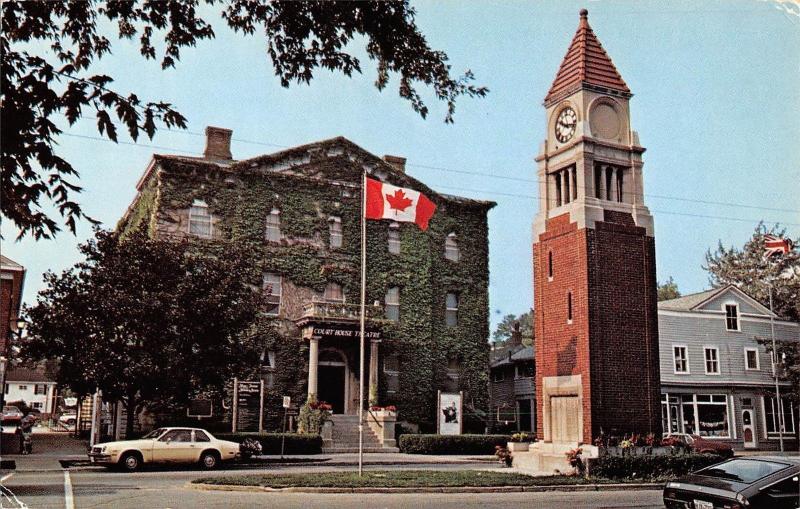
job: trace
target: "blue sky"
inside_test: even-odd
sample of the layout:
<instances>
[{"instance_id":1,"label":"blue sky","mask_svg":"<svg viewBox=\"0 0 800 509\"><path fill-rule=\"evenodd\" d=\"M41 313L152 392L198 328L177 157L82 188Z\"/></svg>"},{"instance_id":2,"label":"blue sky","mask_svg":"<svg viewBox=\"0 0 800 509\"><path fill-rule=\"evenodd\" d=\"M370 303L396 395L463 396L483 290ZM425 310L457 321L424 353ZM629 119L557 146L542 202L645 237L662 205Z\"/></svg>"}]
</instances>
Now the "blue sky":
<instances>
[{"instance_id":1,"label":"blue sky","mask_svg":"<svg viewBox=\"0 0 800 509\"><path fill-rule=\"evenodd\" d=\"M537 2L521 1L468 2L450 1L414 1L418 23L432 47L447 51L456 74L470 68L491 93L484 99L460 99L454 125L443 124L444 107L430 99L431 115L424 121L396 93L396 79L381 94L372 85L376 75L370 61L363 61L364 75L352 79L321 71L310 84L281 88L267 60L262 39L232 34L210 11L217 38L186 50L176 70L161 71L158 63L141 59L134 44L114 42L113 55L105 57L93 70L114 75L118 92L135 91L142 98L169 101L190 120L188 132L159 131L153 141L141 140L139 146L82 138L97 135L92 120L82 120L59 138L61 153L80 171L84 211L112 228L135 196L135 184L153 153L202 153L206 124L234 129L233 157L244 158L342 134L372 153L407 156L409 174L442 192L497 201L498 205L490 214L490 292L492 328L503 314L524 312L532 305L531 222L537 210L536 155L545 131L543 100L578 25L578 10L589 8L589 22L633 93L632 123L647 151L644 156L645 199L655 218L658 279L672 276L685 294L707 288L709 279L701 266L707 249L721 240L725 245L743 245L760 219L787 224L793 238L800 234L800 86L800 6L793 2L762 1L582 2ZM14 240L18 232L6 221L2 224L2 252L28 268L24 300L33 303L45 270L61 271L78 261L77 245L91 234L88 224L80 225L77 237L65 232L52 241ZM491 176L456 173L449 170L483 173Z\"/></svg>"}]
</instances>

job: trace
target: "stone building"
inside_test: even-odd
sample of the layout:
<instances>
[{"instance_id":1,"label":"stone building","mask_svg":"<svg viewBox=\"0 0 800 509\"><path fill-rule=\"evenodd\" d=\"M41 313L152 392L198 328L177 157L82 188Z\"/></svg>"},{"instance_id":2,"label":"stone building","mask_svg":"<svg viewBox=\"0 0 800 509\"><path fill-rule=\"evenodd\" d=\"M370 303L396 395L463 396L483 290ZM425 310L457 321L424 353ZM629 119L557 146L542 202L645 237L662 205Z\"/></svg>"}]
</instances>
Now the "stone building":
<instances>
[{"instance_id":1,"label":"stone building","mask_svg":"<svg viewBox=\"0 0 800 509\"><path fill-rule=\"evenodd\" d=\"M533 255L537 408L537 435L544 443L591 444L600 433L661 433L655 264L654 222L643 200L642 147L629 119L631 92L590 27L586 9L581 11L578 28L545 100L546 136L537 157L540 207L533 224Z\"/></svg>"},{"instance_id":2,"label":"stone building","mask_svg":"<svg viewBox=\"0 0 800 509\"><path fill-rule=\"evenodd\" d=\"M360 250L361 179L363 171L374 179L423 192L438 206L426 232L411 223L367 221L367 393L372 404L397 406L399 419L431 429L435 422L437 390L464 390L465 411L487 411L488 299L488 211L496 204L439 193L405 173L405 158L389 156L376 157L342 136L240 161L234 160L230 150L231 130L209 127L204 158L155 154L137 186L138 194L117 227L123 231L143 226L154 236L188 242L197 249L220 250L246 248L253 253L253 284L262 287L266 298L262 339L261 375L267 386L268 423L275 423L283 394L302 402L311 394L332 404L335 415L358 413Z\"/></svg>"}]
</instances>

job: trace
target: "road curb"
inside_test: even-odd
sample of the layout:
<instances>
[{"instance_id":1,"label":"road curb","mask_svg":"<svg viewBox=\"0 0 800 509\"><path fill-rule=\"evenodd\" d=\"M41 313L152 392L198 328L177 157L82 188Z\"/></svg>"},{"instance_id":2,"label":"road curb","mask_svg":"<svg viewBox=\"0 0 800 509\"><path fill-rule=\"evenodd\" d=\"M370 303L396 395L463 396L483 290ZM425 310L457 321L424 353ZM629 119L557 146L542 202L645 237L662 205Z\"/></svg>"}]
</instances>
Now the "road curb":
<instances>
[{"instance_id":1,"label":"road curb","mask_svg":"<svg viewBox=\"0 0 800 509\"><path fill-rule=\"evenodd\" d=\"M454 487L356 487L352 488L324 487L297 487L275 488L259 486L222 485L187 483L187 488L205 491L229 491L270 493L274 492L331 494L340 493L362 494L373 493L377 494L420 493L500 493L523 492L546 492L550 491L571 492L634 490L640 491L649 490L660 490L664 487L662 483L628 483L568 485L532 486L507 486L485 487L472 486Z\"/></svg>"}]
</instances>

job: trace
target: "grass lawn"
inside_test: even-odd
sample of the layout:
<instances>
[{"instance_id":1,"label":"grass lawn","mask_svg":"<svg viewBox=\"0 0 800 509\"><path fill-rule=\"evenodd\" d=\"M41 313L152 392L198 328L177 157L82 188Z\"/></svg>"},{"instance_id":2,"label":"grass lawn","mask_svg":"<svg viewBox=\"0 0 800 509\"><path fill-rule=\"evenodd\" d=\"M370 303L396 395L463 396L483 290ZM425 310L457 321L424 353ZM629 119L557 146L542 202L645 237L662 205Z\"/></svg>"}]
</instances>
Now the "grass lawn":
<instances>
[{"instance_id":1,"label":"grass lawn","mask_svg":"<svg viewBox=\"0 0 800 509\"><path fill-rule=\"evenodd\" d=\"M469 470L452 471L419 470L395 470L393 471L368 471L360 478L356 472L317 472L305 474L266 474L210 477L194 480L193 483L206 484L251 486L259 486L275 488L298 487L329 487L346 488L369 487L461 487L538 486L619 482L607 480L587 479L576 476L560 476L534 477L512 472L496 472Z\"/></svg>"}]
</instances>

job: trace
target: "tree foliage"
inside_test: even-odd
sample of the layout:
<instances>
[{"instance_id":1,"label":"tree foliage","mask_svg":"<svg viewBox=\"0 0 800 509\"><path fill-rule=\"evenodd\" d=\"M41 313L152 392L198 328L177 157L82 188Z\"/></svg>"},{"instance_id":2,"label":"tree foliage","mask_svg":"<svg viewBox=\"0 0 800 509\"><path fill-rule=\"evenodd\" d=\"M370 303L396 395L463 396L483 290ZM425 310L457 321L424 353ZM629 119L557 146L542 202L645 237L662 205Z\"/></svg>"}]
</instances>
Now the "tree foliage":
<instances>
[{"instance_id":1,"label":"tree foliage","mask_svg":"<svg viewBox=\"0 0 800 509\"><path fill-rule=\"evenodd\" d=\"M662 283L657 283L657 297L659 302L661 301L674 299L680 297L681 295L677 285L674 281L671 275L666 282Z\"/></svg>"},{"instance_id":2,"label":"tree foliage","mask_svg":"<svg viewBox=\"0 0 800 509\"><path fill-rule=\"evenodd\" d=\"M56 142L61 131L52 117L63 114L71 126L91 110L100 134L116 142L119 123L135 141L142 132L152 139L158 126L186 128L186 120L169 102L140 99L136 94L114 90L112 76L91 73L92 65L112 51L112 39L138 39L140 54L146 59L160 59L162 68L175 67L183 49L215 36L213 26L196 12L201 0L168 0L156 2L55 0L46 2L3 2L2 7L2 161L2 214L16 225L21 237L29 233L36 238L52 238L61 228L43 206L53 205L73 233L78 219L89 219L73 197L79 190L77 169L59 155ZM488 89L471 84L474 78L469 69L461 77L453 77L446 53L431 49L415 22L415 12L406 0L357 2L327 1L276 1L234 0L223 5L220 18L235 31L247 36L263 32L269 58L282 85L310 82L319 68L341 72L348 76L362 72L361 61L346 48L358 36L364 36L368 58L376 62L378 73L376 88L384 90L393 74L399 76L399 94L424 118L429 112L417 86L431 87L436 98L447 104L446 122L452 122L458 96L482 97ZM116 34L102 33L109 21L116 26ZM204 4L214 5L217 0L202 0Z\"/></svg>"},{"instance_id":3,"label":"tree foliage","mask_svg":"<svg viewBox=\"0 0 800 509\"><path fill-rule=\"evenodd\" d=\"M520 322L520 330L524 344L532 344L533 334L533 318L532 311L528 311L518 316L513 314L506 314L503 318L492 335L494 342L506 341L511 338L515 322Z\"/></svg>"},{"instance_id":4,"label":"tree foliage","mask_svg":"<svg viewBox=\"0 0 800 509\"><path fill-rule=\"evenodd\" d=\"M705 268L710 272L710 280L713 286L717 287L728 284L735 285L767 307L769 306L769 282L773 288L773 310L779 317L794 321L800 321L800 254L797 250L767 259L764 256L764 236L770 234L786 238L786 230L776 226L768 228L761 222L755 229L753 236L742 248L733 247L725 248L720 242L715 252L707 251ZM778 343L778 357L781 361L782 374L793 382L795 396L800 401L800 343ZM771 351L771 341L767 341L763 344ZM793 239L796 246L797 239Z\"/></svg>"},{"instance_id":5,"label":"tree foliage","mask_svg":"<svg viewBox=\"0 0 800 509\"><path fill-rule=\"evenodd\" d=\"M178 243L150 239L141 231L132 232L123 240L115 233L98 231L95 239L80 246L86 260L60 275L46 273L46 288L40 292L36 305L27 310L31 325L29 338L24 347L23 356L32 360L55 359L59 361L57 380L79 394L88 394L99 388L108 399L121 401L128 412L129 432L133 423L132 416L146 404L156 409L185 402L200 391L220 391L242 362L257 358L256 339L247 337L246 330L256 317L259 295L247 283L248 258L230 249L225 258L196 255Z\"/></svg>"}]
</instances>

